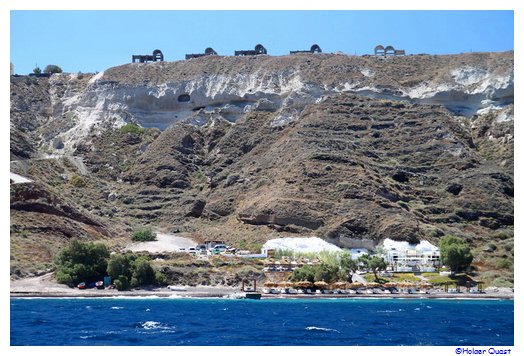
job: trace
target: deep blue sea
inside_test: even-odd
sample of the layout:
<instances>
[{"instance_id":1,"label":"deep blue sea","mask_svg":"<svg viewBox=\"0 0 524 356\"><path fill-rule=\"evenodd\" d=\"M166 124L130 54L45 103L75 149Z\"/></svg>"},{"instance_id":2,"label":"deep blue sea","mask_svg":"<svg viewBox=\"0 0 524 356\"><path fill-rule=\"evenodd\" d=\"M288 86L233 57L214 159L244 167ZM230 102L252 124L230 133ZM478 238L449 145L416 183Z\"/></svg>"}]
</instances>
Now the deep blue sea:
<instances>
[{"instance_id":1,"label":"deep blue sea","mask_svg":"<svg viewBox=\"0 0 524 356\"><path fill-rule=\"evenodd\" d=\"M124 299L113 298L75 299L23 299L11 298L10 331L11 345L76 345L80 346L97 345L211 345L251 346L274 345L321 345L325 346L394 345L443 345L514 346L514 302L505 300L440 300L404 299L288 300L171 299L156 298Z\"/></svg>"}]
</instances>

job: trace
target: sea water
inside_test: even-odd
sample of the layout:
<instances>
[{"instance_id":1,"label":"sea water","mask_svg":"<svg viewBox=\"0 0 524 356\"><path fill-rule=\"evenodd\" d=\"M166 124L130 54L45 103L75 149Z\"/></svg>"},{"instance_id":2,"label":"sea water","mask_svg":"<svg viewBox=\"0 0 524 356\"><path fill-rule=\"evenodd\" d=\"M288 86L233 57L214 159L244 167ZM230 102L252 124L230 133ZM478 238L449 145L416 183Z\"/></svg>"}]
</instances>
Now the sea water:
<instances>
[{"instance_id":1,"label":"sea water","mask_svg":"<svg viewBox=\"0 0 524 356\"><path fill-rule=\"evenodd\" d=\"M129 299L110 298L76 299L33 299L11 298L10 337L11 345L76 345L80 346L99 345L230 345L234 346L291 345L357 346L362 345L477 345L481 346L514 345L514 303L510 300L436 300L418 299L274 300L184 299L145 298Z\"/></svg>"}]
</instances>

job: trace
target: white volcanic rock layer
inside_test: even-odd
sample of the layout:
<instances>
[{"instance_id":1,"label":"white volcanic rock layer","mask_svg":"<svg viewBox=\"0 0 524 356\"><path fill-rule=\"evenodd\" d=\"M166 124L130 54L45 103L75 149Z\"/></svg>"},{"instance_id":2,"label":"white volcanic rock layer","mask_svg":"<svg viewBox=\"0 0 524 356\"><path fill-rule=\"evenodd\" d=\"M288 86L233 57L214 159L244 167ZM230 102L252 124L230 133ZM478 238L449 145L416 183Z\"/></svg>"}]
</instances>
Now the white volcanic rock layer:
<instances>
[{"instance_id":1,"label":"white volcanic rock layer","mask_svg":"<svg viewBox=\"0 0 524 356\"><path fill-rule=\"evenodd\" d=\"M74 123L57 136L64 145L59 149L53 147L47 148L59 153L70 152L76 142L87 136L91 130L108 125L118 127L128 122L135 122L144 127L155 127L164 130L178 121L185 120L196 125L205 125L210 119L223 118L233 123L250 110L260 110L274 112L273 126L286 125L296 120L307 105L321 101L324 97L341 92L353 92L370 97L442 105L455 114L469 117L484 110L495 110L513 103L514 80L513 71L497 72L498 68L486 69L468 65L447 69L440 77L408 87L400 85L384 85L376 82L378 76L373 69L365 67L358 71L359 76L335 85L303 79L309 75L296 68L272 68L262 65L249 73L224 70L213 73L202 72L188 79L167 78L163 82L150 84L146 79L141 85L105 79L107 71L93 76L84 88L67 84L77 79L69 75L54 75L50 81L53 117L69 114ZM168 66L172 63L150 63L150 67L122 66L130 76L139 69L144 71L156 65ZM59 96L57 88L65 84L67 88ZM187 65L183 63L175 62L173 66ZM511 119L502 116L501 121Z\"/></svg>"}]
</instances>

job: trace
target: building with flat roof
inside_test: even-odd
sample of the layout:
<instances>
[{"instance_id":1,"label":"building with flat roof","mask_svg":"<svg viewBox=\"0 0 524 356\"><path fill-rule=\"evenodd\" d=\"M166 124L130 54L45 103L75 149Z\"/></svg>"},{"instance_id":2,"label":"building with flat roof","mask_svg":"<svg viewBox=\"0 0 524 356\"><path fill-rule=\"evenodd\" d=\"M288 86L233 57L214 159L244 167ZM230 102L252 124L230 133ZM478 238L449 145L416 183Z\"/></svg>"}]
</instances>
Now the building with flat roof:
<instances>
[{"instance_id":1,"label":"building with flat roof","mask_svg":"<svg viewBox=\"0 0 524 356\"><path fill-rule=\"evenodd\" d=\"M385 251L384 256L385 261L388 263L390 271L397 272L434 272L440 265L440 252L438 248L425 240L422 241L418 244L410 244L405 241L396 241L389 239L385 239L383 245Z\"/></svg>"}]
</instances>

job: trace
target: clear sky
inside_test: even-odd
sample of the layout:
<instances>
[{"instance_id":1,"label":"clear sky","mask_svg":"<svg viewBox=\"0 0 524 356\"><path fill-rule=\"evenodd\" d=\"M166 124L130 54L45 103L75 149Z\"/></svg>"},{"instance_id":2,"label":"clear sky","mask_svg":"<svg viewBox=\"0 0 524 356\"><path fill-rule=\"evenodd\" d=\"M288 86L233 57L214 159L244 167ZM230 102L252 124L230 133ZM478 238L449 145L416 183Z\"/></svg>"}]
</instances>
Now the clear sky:
<instances>
[{"instance_id":1,"label":"clear sky","mask_svg":"<svg viewBox=\"0 0 524 356\"><path fill-rule=\"evenodd\" d=\"M252 49L258 43L264 44L270 55L286 55L291 50L304 50L316 43L326 52L341 52L360 55L372 52L375 45L392 45L398 49L405 49L407 54L427 53L434 54L445 54L475 51L505 51L514 49L513 11L271 11L79 11L11 11L10 60L15 66L15 73L26 74L32 71L36 64L42 69L48 64L57 64L66 72L93 72L130 62L132 54L151 54L154 49L161 49L167 61L183 60L186 53L202 53L206 47L212 47L221 55L233 55L235 49Z\"/></svg>"}]
</instances>

